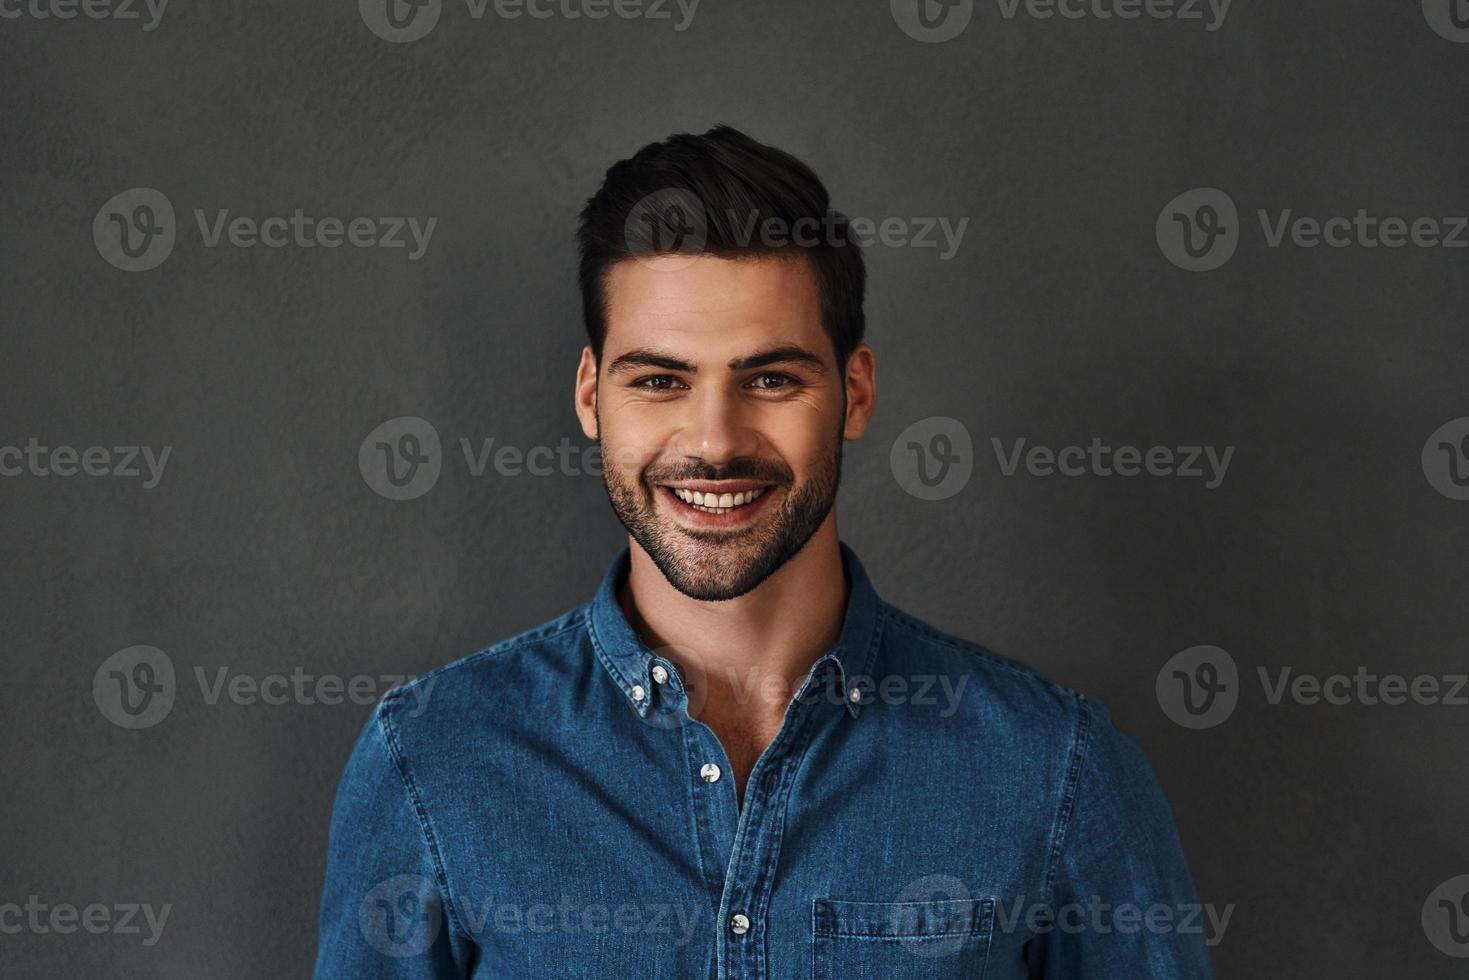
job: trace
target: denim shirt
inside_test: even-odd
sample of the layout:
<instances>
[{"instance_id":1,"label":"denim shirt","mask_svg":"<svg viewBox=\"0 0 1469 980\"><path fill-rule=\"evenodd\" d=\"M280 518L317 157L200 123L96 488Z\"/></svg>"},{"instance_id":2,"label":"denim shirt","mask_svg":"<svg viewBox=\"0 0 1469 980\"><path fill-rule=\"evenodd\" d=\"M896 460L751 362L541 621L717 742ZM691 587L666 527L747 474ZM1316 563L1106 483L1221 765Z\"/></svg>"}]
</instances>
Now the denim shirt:
<instances>
[{"instance_id":1,"label":"denim shirt","mask_svg":"<svg viewBox=\"0 0 1469 980\"><path fill-rule=\"evenodd\" d=\"M838 644L814 663L738 800L730 762L672 662L637 639L615 597L629 565L626 549L612 563L594 599L555 620L417 678L382 698L347 762L332 812L316 978L798 978L854 980L920 978L1210 978L1196 898L1167 805L1137 745L1115 730L1104 707L982 647L942 633L880 601L855 554L841 545L849 593Z\"/></svg>"}]
</instances>

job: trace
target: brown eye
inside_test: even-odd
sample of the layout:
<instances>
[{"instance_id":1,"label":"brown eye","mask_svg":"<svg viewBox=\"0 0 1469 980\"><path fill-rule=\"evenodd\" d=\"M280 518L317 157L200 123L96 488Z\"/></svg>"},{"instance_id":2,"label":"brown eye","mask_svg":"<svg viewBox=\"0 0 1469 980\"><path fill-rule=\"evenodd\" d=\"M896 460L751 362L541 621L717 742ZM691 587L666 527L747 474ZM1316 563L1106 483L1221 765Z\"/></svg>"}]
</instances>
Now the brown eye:
<instances>
[{"instance_id":1,"label":"brown eye","mask_svg":"<svg viewBox=\"0 0 1469 980\"><path fill-rule=\"evenodd\" d=\"M788 375L780 373L768 373L756 376L755 387L761 390L779 390L795 383L795 379Z\"/></svg>"},{"instance_id":2,"label":"brown eye","mask_svg":"<svg viewBox=\"0 0 1469 980\"><path fill-rule=\"evenodd\" d=\"M634 383L633 387L642 388L649 390L662 391L671 390L676 384L676 379L666 375L650 376L639 379Z\"/></svg>"}]
</instances>

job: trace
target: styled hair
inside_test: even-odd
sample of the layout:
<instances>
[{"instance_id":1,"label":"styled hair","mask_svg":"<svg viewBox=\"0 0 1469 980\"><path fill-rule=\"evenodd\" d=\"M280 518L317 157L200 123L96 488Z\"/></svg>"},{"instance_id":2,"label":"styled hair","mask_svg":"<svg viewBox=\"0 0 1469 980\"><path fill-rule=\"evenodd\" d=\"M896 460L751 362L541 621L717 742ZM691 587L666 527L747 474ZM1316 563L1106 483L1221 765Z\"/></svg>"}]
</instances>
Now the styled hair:
<instances>
[{"instance_id":1,"label":"styled hair","mask_svg":"<svg viewBox=\"0 0 1469 980\"><path fill-rule=\"evenodd\" d=\"M591 349L600 362L607 327L605 286L608 270L618 262L639 256L677 253L710 254L725 258L758 257L775 254L805 255L819 286L822 325L832 342L839 372L864 335L865 266L860 247L851 240L847 218L830 207L828 192L813 170L789 153L761 143L725 124L698 135L680 133L646 146L608 168L601 186L581 210L579 221L579 277L584 319Z\"/></svg>"}]
</instances>

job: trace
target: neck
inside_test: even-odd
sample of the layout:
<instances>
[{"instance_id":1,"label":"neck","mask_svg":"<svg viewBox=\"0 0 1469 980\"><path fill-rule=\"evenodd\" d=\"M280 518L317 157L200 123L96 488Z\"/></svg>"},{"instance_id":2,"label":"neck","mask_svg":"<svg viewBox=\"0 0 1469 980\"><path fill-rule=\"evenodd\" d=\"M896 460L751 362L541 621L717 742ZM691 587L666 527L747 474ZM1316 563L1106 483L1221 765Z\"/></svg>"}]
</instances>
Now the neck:
<instances>
[{"instance_id":1,"label":"neck","mask_svg":"<svg viewBox=\"0 0 1469 980\"><path fill-rule=\"evenodd\" d=\"M630 624L649 648L656 648L679 668L690 688L700 680L706 685L701 698L691 689L691 701L701 702L703 715L754 720L782 714L814 662L834 646L839 638L846 605L846 589L834 511L803 548L756 588L735 599L715 602L692 599L673 588L642 547L630 541L631 564L626 587L619 599Z\"/></svg>"}]
</instances>

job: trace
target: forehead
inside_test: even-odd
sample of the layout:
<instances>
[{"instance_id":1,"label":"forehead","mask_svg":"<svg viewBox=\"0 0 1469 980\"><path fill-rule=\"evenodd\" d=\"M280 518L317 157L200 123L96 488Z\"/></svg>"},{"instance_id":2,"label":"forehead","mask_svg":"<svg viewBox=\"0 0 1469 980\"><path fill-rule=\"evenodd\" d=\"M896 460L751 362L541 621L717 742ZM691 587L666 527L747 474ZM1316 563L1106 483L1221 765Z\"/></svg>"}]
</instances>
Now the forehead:
<instances>
[{"instance_id":1,"label":"forehead","mask_svg":"<svg viewBox=\"0 0 1469 980\"><path fill-rule=\"evenodd\" d=\"M605 284L607 317L603 353L607 359L632 348L655 347L677 351L692 361L726 361L740 353L778 343L796 345L830 358L833 353L820 319L820 293L816 278L804 256L793 254L729 259L711 255L688 256L682 255L620 261L609 269Z\"/></svg>"}]
</instances>

